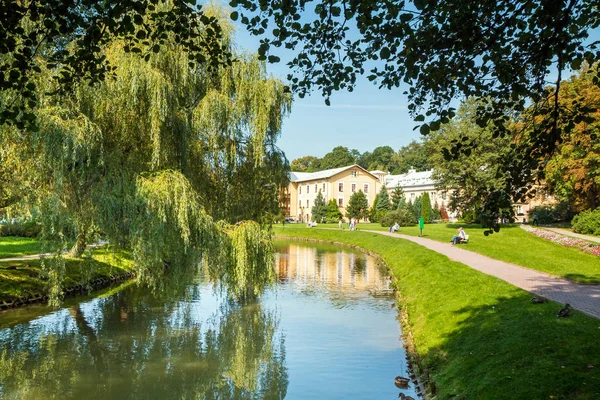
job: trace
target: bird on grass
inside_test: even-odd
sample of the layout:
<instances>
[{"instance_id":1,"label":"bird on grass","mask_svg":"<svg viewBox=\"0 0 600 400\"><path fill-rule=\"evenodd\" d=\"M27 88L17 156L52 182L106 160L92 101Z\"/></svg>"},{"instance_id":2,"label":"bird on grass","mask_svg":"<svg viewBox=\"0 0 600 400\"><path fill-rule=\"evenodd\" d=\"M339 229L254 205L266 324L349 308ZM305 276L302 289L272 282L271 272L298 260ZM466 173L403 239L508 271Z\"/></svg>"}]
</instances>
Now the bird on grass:
<instances>
[{"instance_id":1,"label":"bird on grass","mask_svg":"<svg viewBox=\"0 0 600 400\"><path fill-rule=\"evenodd\" d=\"M536 297L538 296L531 298L532 303L537 304L547 303L548 301L548 300L542 297Z\"/></svg>"},{"instance_id":2,"label":"bird on grass","mask_svg":"<svg viewBox=\"0 0 600 400\"><path fill-rule=\"evenodd\" d=\"M558 312L557 317L560 318L568 317L570 316L572 311L570 307L572 307L568 303Z\"/></svg>"},{"instance_id":3,"label":"bird on grass","mask_svg":"<svg viewBox=\"0 0 600 400\"><path fill-rule=\"evenodd\" d=\"M396 376L394 381L395 385L399 388L407 388L410 381L410 379L405 377L400 376Z\"/></svg>"},{"instance_id":4,"label":"bird on grass","mask_svg":"<svg viewBox=\"0 0 600 400\"><path fill-rule=\"evenodd\" d=\"M416 400L413 397L405 395L404 393L400 393L398 397L403 400Z\"/></svg>"}]
</instances>

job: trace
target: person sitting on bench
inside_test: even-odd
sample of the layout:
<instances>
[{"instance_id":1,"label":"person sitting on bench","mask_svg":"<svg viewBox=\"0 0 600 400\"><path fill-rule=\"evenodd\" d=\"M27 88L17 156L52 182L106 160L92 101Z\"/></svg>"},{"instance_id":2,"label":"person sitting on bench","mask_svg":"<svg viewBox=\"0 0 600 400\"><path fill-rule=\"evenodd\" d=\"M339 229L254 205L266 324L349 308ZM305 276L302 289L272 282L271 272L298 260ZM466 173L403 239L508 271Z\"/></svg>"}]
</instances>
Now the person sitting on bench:
<instances>
[{"instance_id":1,"label":"person sitting on bench","mask_svg":"<svg viewBox=\"0 0 600 400\"><path fill-rule=\"evenodd\" d=\"M453 236L451 242L454 244L459 244L464 241L466 241L466 235L462 227L459 227L458 230L458 234Z\"/></svg>"}]
</instances>

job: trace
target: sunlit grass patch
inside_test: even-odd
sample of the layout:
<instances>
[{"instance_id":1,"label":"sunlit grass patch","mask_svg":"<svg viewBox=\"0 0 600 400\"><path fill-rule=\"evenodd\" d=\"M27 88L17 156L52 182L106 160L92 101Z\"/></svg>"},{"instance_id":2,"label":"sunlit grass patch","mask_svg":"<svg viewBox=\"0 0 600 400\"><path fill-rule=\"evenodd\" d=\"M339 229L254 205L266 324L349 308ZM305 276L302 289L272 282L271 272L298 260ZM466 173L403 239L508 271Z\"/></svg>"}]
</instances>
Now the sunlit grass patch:
<instances>
[{"instance_id":1,"label":"sunlit grass patch","mask_svg":"<svg viewBox=\"0 0 600 400\"><path fill-rule=\"evenodd\" d=\"M0 237L0 258L7 258L20 257L25 255L38 254L40 251L40 245L38 239L16 237L12 237Z\"/></svg>"},{"instance_id":2,"label":"sunlit grass patch","mask_svg":"<svg viewBox=\"0 0 600 400\"><path fill-rule=\"evenodd\" d=\"M278 235L341 242L357 246L380 255L397 279L397 286L408 315L418 353L438 388L438 398L491 399L511 398L518 399L598 399L600 384L600 348L597 339L600 328L600 321L576 311L569 319L557 319L556 314L562 305L552 302L537 305L531 302L531 294L496 278L481 273L416 244L400 239L367 232L355 232L287 226L274 232ZM470 228L469 235L476 231Z\"/></svg>"}]
</instances>

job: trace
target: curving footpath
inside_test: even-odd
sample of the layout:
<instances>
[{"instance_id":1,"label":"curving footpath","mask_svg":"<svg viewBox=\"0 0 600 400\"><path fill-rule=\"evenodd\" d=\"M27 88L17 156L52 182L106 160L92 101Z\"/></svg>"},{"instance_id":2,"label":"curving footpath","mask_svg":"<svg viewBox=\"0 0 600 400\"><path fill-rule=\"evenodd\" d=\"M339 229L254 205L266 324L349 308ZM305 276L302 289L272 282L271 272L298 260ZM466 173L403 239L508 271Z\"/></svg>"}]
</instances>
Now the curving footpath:
<instances>
[{"instance_id":1,"label":"curving footpath","mask_svg":"<svg viewBox=\"0 0 600 400\"><path fill-rule=\"evenodd\" d=\"M429 239L382 231L370 231L365 231L408 240L447 256L451 260L459 262L486 274L496 277L522 289L562 304L569 303L572 307L593 317L600 319L600 285L586 285L578 284L568 280L485 256L448 243L442 243Z\"/></svg>"}]
</instances>

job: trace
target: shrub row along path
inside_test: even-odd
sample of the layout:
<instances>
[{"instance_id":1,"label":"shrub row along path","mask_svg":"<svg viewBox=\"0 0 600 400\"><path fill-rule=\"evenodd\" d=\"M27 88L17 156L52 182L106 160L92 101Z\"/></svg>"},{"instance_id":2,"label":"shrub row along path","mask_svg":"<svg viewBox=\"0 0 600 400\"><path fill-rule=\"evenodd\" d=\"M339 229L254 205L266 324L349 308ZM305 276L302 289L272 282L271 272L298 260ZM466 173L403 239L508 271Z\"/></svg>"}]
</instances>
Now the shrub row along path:
<instances>
[{"instance_id":1,"label":"shrub row along path","mask_svg":"<svg viewBox=\"0 0 600 400\"><path fill-rule=\"evenodd\" d=\"M596 237L587 235L579 234L565 229L548 227L540 226L539 228L555 232L556 233L567 236L578 238L584 240L593 242L600 243L600 237Z\"/></svg>"},{"instance_id":2,"label":"shrub row along path","mask_svg":"<svg viewBox=\"0 0 600 400\"><path fill-rule=\"evenodd\" d=\"M401 238L416 243L446 256L452 260L457 261L486 274L496 277L527 291L562 304L568 303L574 308L600 320L600 285L586 285L578 284L568 280L481 255L467 250L463 246L469 245L453 245L449 243L442 243L429 239L382 231L369 231L368 232Z\"/></svg>"}]
</instances>

